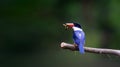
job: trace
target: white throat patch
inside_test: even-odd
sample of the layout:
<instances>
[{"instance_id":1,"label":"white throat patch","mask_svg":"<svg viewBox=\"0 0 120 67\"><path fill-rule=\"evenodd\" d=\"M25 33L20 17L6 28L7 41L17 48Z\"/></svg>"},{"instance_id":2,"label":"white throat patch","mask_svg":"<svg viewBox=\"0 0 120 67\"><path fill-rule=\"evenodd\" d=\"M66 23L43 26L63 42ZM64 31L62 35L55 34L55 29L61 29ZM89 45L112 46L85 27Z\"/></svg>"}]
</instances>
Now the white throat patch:
<instances>
[{"instance_id":1,"label":"white throat patch","mask_svg":"<svg viewBox=\"0 0 120 67\"><path fill-rule=\"evenodd\" d=\"M72 27L74 31L82 31L82 29L77 27Z\"/></svg>"}]
</instances>

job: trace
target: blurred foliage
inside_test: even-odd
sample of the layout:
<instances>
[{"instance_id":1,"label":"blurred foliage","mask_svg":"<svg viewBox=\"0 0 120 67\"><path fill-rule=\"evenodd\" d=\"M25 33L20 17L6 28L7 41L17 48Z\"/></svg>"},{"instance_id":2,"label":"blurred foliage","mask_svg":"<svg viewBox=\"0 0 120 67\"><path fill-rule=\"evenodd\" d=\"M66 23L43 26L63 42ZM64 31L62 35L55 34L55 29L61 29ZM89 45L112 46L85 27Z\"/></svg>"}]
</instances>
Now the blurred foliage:
<instances>
[{"instance_id":1,"label":"blurred foliage","mask_svg":"<svg viewBox=\"0 0 120 67\"><path fill-rule=\"evenodd\" d=\"M57 67L67 67L65 66L73 67L77 66L78 67L82 66L83 67L89 67L87 66L96 67L107 67L107 66L111 67L115 67L120 66L119 61L120 63L119 57L108 55L100 55L88 53L84 54L86 55L81 55L77 52L73 52L61 49L59 46L61 42L65 41L66 42L73 43L72 39L72 35L70 30L66 31L62 25L63 23L70 22L77 22L81 24L86 34L86 46L92 47L105 48L120 49L120 41L119 43L120 37L120 12L120 1L118 0L33 0L0 0L0 61L0 66L3 67L41 67Z\"/></svg>"}]
</instances>

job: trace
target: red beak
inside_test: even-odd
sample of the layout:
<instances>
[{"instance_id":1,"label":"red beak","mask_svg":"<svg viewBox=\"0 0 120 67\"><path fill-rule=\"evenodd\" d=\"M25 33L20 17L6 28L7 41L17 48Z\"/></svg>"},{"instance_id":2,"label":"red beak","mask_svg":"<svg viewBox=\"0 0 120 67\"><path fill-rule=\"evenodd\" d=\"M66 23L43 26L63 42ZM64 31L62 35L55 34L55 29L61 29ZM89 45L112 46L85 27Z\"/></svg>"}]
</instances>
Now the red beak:
<instances>
[{"instance_id":1,"label":"red beak","mask_svg":"<svg viewBox=\"0 0 120 67\"><path fill-rule=\"evenodd\" d=\"M72 23L66 23L67 26L71 28L75 25Z\"/></svg>"}]
</instances>

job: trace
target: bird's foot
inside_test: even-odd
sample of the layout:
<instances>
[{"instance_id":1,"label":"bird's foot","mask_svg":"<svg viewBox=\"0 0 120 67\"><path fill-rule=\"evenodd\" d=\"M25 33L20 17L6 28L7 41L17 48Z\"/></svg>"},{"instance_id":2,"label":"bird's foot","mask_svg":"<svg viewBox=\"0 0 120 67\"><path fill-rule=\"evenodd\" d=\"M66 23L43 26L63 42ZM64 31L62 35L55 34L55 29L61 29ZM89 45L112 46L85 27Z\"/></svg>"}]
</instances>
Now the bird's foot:
<instances>
[{"instance_id":1,"label":"bird's foot","mask_svg":"<svg viewBox=\"0 0 120 67\"><path fill-rule=\"evenodd\" d=\"M77 44L74 43L73 45L76 47L77 47Z\"/></svg>"},{"instance_id":2,"label":"bird's foot","mask_svg":"<svg viewBox=\"0 0 120 67\"><path fill-rule=\"evenodd\" d=\"M72 44L75 46L77 46L77 44Z\"/></svg>"}]
</instances>

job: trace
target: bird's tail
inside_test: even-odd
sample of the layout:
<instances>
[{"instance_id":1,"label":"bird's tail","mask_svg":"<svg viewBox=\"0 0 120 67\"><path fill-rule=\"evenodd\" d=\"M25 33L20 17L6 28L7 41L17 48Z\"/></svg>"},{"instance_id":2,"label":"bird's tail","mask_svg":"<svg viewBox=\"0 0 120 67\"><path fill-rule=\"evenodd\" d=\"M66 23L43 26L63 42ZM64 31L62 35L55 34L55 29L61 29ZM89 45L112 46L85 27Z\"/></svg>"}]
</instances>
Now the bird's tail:
<instances>
[{"instance_id":1,"label":"bird's tail","mask_svg":"<svg viewBox=\"0 0 120 67\"><path fill-rule=\"evenodd\" d=\"M83 45L79 45L79 50L80 54L84 54L85 53L84 48L84 46Z\"/></svg>"}]
</instances>

